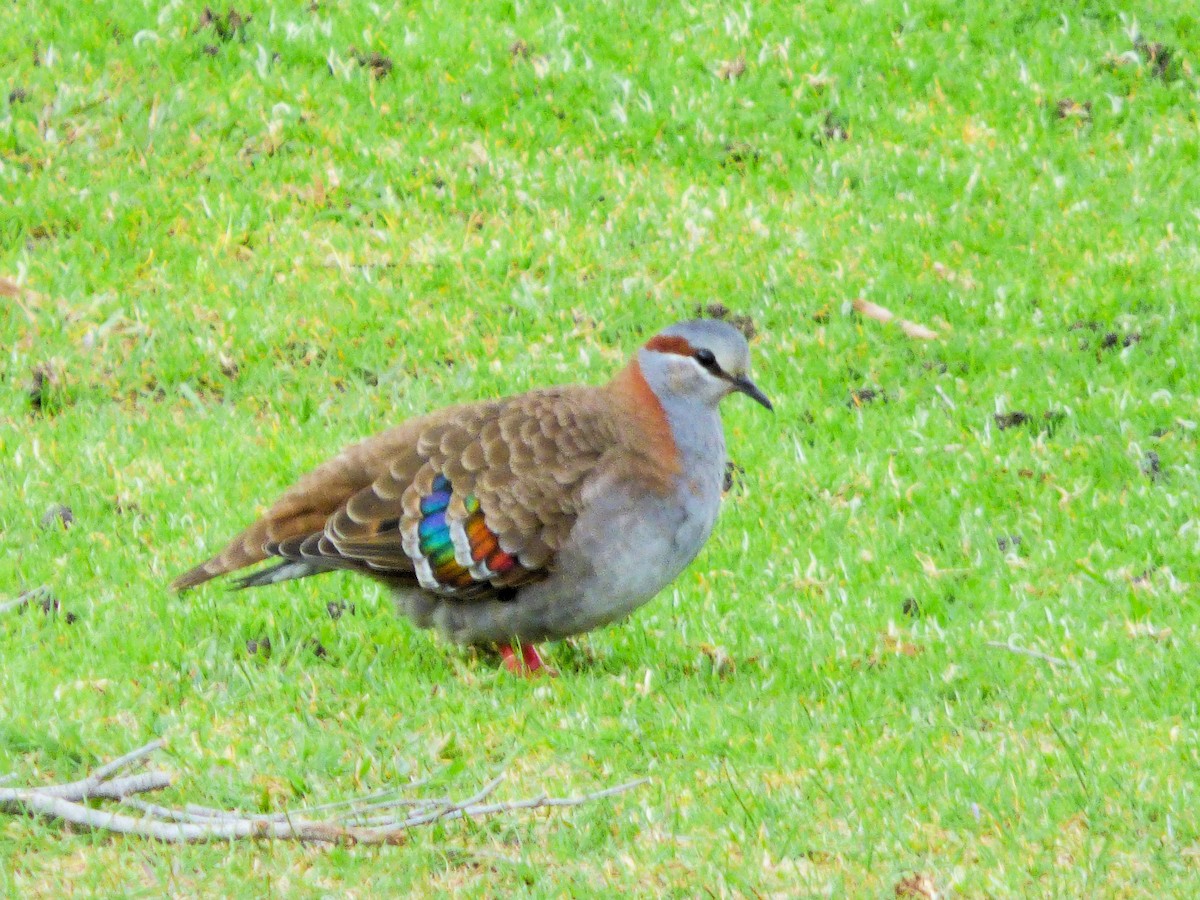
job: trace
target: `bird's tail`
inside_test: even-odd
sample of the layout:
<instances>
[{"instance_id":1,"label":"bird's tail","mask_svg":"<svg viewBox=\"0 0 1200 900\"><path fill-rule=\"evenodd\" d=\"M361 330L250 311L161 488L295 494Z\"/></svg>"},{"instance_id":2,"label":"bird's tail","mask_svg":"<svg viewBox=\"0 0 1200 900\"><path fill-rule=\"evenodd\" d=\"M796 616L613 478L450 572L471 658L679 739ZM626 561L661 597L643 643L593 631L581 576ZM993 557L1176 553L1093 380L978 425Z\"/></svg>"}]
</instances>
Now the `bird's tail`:
<instances>
[{"instance_id":1,"label":"bird's tail","mask_svg":"<svg viewBox=\"0 0 1200 900\"><path fill-rule=\"evenodd\" d=\"M235 580L234 584L237 590L256 587L307 577L330 571L331 567L310 561L283 560L272 566L257 571Z\"/></svg>"}]
</instances>

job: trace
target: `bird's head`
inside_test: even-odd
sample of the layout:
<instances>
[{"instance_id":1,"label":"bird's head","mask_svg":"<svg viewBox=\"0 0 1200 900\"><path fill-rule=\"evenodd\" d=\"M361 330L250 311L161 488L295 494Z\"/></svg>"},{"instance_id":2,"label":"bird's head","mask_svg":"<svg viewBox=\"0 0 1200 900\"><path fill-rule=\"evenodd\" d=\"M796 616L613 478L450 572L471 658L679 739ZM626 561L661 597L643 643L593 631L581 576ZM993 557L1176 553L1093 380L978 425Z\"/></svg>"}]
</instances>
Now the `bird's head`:
<instances>
[{"instance_id":1,"label":"bird's head","mask_svg":"<svg viewBox=\"0 0 1200 900\"><path fill-rule=\"evenodd\" d=\"M750 356L748 343L740 331L729 323L714 318L681 322L670 326L649 340L639 352L639 362L648 380L660 394L685 399L694 399L714 408L726 396L734 392L744 393L769 410L774 410L771 402L750 378Z\"/></svg>"}]
</instances>

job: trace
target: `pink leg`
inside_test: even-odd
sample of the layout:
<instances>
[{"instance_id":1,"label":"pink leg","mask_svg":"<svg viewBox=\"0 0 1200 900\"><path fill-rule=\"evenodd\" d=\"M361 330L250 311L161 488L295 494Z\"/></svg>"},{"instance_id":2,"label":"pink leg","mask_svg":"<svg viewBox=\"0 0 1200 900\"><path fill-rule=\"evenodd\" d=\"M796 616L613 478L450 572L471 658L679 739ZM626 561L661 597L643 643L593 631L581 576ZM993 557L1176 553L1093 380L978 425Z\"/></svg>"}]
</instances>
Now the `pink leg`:
<instances>
[{"instance_id":1,"label":"pink leg","mask_svg":"<svg viewBox=\"0 0 1200 900\"><path fill-rule=\"evenodd\" d=\"M522 644L521 649L521 654L519 658L511 645L503 644L498 646L505 668L512 673L530 677L542 673L554 678L558 673L553 669L545 665L533 644Z\"/></svg>"}]
</instances>

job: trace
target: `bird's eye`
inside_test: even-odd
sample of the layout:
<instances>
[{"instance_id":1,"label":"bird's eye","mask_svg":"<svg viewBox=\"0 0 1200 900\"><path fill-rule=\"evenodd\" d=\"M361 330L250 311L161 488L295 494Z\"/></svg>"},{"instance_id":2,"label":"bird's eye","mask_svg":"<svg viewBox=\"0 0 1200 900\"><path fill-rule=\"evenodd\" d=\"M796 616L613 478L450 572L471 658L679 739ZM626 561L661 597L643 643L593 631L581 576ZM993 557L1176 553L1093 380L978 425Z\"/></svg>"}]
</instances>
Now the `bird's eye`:
<instances>
[{"instance_id":1,"label":"bird's eye","mask_svg":"<svg viewBox=\"0 0 1200 900\"><path fill-rule=\"evenodd\" d=\"M719 368L715 356L711 350L703 348L695 351L694 358L700 365L707 369L712 370Z\"/></svg>"}]
</instances>

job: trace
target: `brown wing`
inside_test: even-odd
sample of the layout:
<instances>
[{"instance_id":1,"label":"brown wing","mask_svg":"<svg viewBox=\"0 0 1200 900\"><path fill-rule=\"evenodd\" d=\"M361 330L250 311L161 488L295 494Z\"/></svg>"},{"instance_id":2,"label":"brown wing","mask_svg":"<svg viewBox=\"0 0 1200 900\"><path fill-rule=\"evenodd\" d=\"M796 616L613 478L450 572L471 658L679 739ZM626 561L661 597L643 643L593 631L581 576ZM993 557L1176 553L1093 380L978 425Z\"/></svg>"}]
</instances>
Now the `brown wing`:
<instances>
[{"instance_id":1,"label":"brown wing","mask_svg":"<svg viewBox=\"0 0 1200 900\"><path fill-rule=\"evenodd\" d=\"M237 536L216 556L176 578L172 583L174 590L186 590L214 578L260 562L273 555L267 548L307 536L322 529L326 520L352 496L370 484L393 465L403 465L407 458L414 471L420 466L415 456L416 440L428 417L413 420L346 449L333 458L305 475L279 497L263 516Z\"/></svg>"},{"instance_id":2,"label":"brown wing","mask_svg":"<svg viewBox=\"0 0 1200 900\"><path fill-rule=\"evenodd\" d=\"M177 579L175 586L182 589L272 556L304 563L312 572L335 568L355 569L393 583L411 583L448 596L479 596L510 589L546 576L578 515L583 483L617 442L611 416L597 415L603 404L597 389L573 387L531 393L500 401L453 408L409 423L350 449L306 476L218 557Z\"/></svg>"}]
</instances>

